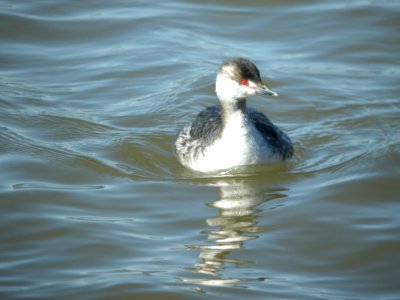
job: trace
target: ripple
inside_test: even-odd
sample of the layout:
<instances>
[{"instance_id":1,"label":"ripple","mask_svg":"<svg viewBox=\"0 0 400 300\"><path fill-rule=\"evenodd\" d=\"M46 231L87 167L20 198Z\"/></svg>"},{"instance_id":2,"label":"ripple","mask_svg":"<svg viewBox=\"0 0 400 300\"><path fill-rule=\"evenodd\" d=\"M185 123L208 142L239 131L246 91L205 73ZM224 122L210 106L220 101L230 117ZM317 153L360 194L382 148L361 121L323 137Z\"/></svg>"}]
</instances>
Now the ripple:
<instances>
[{"instance_id":1,"label":"ripple","mask_svg":"<svg viewBox=\"0 0 400 300\"><path fill-rule=\"evenodd\" d=\"M398 184L400 159L399 52L398 34L400 5L397 1L226 1L161 1L156 5L150 1L60 1L0 1L1 46L0 51L0 212L1 285L3 298L74 299L150 298L214 299L397 299L399 294L397 261L399 256ZM279 95L277 99L253 98L248 101L286 131L294 142L296 155L289 162L231 170L216 174L197 174L181 167L173 154L173 140L177 130L206 106L215 104L214 80L219 63L230 56L246 56L257 62L263 77Z\"/></svg>"},{"instance_id":2,"label":"ripple","mask_svg":"<svg viewBox=\"0 0 400 300\"><path fill-rule=\"evenodd\" d=\"M18 183L11 186L15 189L26 189L30 190L34 189L45 190L69 190L73 191L92 190L96 190L103 189L106 187L101 185L95 186L79 186L75 185L69 186L58 185L46 183Z\"/></svg>"}]
</instances>

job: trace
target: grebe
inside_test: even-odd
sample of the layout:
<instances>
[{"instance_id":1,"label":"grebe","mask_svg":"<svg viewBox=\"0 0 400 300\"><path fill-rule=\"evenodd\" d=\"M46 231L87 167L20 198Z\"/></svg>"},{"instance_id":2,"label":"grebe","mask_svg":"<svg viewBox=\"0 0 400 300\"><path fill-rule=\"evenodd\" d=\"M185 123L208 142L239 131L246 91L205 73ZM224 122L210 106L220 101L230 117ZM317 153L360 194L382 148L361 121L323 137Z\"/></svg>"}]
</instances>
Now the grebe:
<instances>
[{"instance_id":1,"label":"grebe","mask_svg":"<svg viewBox=\"0 0 400 300\"><path fill-rule=\"evenodd\" d=\"M178 134L175 144L176 155L182 165L195 171L204 172L211 172L228 169L240 166L259 164L275 161L283 161L293 156L293 148L289 137L269 120L264 114L252 108L246 106L246 97L257 94L262 94L274 96L278 94L269 89L262 83L259 70L250 60L243 58L233 58L222 63L217 74L215 91L219 99L219 105L211 106L199 113L193 122L184 126Z\"/></svg>"}]
</instances>

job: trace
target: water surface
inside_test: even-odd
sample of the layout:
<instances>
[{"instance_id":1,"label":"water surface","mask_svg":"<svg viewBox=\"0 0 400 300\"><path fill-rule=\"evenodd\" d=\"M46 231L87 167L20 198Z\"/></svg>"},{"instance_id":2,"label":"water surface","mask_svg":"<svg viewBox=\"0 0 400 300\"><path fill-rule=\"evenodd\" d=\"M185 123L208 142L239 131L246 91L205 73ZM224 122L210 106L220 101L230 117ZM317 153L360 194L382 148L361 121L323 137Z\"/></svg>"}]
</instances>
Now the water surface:
<instances>
[{"instance_id":1,"label":"water surface","mask_svg":"<svg viewBox=\"0 0 400 300\"><path fill-rule=\"evenodd\" d=\"M0 295L2 299L390 299L400 298L400 223L399 219L400 137L400 40L400 4L396 1L171 1L159 3L151 1L97 1L0 1L0 212ZM263 78L280 97L249 99L249 104L264 112L294 140L295 156L290 162L251 168L210 176L193 173L180 166L175 158L172 145L177 130L206 106L215 104L214 81L217 68L224 59L234 56L247 56L259 66Z\"/></svg>"}]
</instances>

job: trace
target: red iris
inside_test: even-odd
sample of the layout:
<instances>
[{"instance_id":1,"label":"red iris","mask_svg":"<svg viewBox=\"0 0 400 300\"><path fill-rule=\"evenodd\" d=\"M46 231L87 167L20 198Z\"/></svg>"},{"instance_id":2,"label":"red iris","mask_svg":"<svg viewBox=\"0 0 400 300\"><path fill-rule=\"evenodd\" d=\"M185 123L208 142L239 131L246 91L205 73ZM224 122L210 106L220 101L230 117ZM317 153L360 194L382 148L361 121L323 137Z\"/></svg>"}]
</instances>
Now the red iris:
<instances>
[{"instance_id":1,"label":"red iris","mask_svg":"<svg viewBox=\"0 0 400 300\"><path fill-rule=\"evenodd\" d=\"M240 82L241 85L245 85L248 86L248 81L244 79L241 79Z\"/></svg>"}]
</instances>

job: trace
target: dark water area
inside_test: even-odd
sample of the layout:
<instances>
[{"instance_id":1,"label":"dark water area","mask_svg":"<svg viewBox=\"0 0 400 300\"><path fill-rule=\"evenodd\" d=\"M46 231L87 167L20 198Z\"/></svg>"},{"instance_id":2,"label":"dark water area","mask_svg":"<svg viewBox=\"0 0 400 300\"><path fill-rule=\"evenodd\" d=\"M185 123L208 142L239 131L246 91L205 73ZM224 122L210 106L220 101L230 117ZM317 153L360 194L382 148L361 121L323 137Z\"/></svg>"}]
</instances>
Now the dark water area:
<instances>
[{"instance_id":1,"label":"dark water area","mask_svg":"<svg viewBox=\"0 0 400 300\"><path fill-rule=\"evenodd\" d=\"M400 294L400 188L400 1L206 1L51 1L0 1L0 299L400 299ZM248 57L256 63L269 87L280 95L276 98L253 97L248 103L263 112L290 136L294 143L295 155L291 161L211 175L198 174L184 169L176 160L172 146L177 130L206 106L215 104L214 82L219 63L234 56Z\"/></svg>"}]
</instances>

